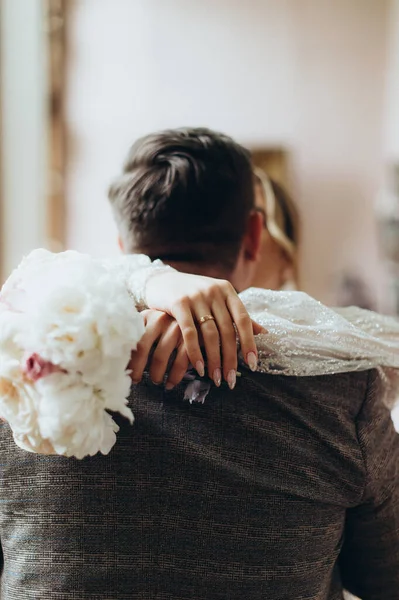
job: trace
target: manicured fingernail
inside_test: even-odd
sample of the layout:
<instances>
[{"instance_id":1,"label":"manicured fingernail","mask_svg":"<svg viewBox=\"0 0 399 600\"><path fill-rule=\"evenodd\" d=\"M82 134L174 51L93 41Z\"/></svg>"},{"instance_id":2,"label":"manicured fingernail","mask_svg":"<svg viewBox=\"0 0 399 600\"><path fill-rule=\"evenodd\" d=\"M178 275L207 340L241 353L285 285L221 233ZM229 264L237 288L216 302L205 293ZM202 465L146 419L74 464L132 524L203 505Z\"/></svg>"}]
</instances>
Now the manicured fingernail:
<instances>
[{"instance_id":1,"label":"manicured fingernail","mask_svg":"<svg viewBox=\"0 0 399 600\"><path fill-rule=\"evenodd\" d=\"M233 390L236 384L236 371L234 370L230 370L227 376L227 382L230 389Z\"/></svg>"},{"instance_id":2,"label":"manicured fingernail","mask_svg":"<svg viewBox=\"0 0 399 600\"><path fill-rule=\"evenodd\" d=\"M197 361L196 364L196 369L201 378L202 377L205 375L204 363L201 361Z\"/></svg>"},{"instance_id":3,"label":"manicured fingernail","mask_svg":"<svg viewBox=\"0 0 399 600\"><path fill-rule=\"evenodd\" d=\"M217 368L214 371L213 375L213 379L216 386L219 387L220 387L222 378L221 371L221 369Z\"/></svg>"},{"instance_id":4,"label":"manicured fingernail","mask_svg":"<svg viewBox=\"0 0 399 600\"><path fill-rule=\"evenodd\" d=\"M249 366L249 367L253 372L257 370L257 358L254 352L253 353L252 351L247 354L247 362Z\"/></svg>"},{"instance_id":5,"label":"manicured fingernail","mask_svg":"<svg viewBox=\"0 0 399 600\"><path fill-rule=\"evenodd\" d=\"M174 384L173 384L169 382L168 381L165 385L165 390L168 391L172 390L174 388Z\"/></svg>"}]
</instances>

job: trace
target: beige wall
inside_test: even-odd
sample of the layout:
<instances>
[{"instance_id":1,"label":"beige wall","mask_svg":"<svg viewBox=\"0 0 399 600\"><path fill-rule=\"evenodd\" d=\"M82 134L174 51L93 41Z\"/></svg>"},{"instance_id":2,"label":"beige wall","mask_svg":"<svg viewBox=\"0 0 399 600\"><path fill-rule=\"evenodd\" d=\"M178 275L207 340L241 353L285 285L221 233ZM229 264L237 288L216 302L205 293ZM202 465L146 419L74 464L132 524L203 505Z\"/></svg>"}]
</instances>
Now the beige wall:
<instances>
[{"instance_id":1,"label":"beige wall","mask_svg":"<svg viewBox=\"0 0 399 600\"><path fill-rule=\"evenodd\" d=\"M1 81L0 86L1 126L0 147L1 169L1 232L0 249L1 277L6 277L26 253L36 247L45 245L46 144L46 67L43 28L44 21L41 2L21 0L0 0Z\"/></svg>"},{"instance_id":2,"label":"beige wall","mask_svg":"<svg viewBox=\"0 0 399 600\"><path fill-rule=\"evenodd\" d=\"M105 197L107 183L117 171L128 147L137 136L159 128L187 125L204 125L227 132L246 144L282 144L291 151L296 196L303 215L304 230L303 265L306 289L323 300L334 303L334 279L342 269L360 270L374 286L379 276L373 205L381 181L383 158L384 88L389 0L163 0L71 0L70 45L67 110L69 132L68 211L68 242L71 247L101 255L116 252L115 231Z\"/></svg>"},{"instance_id":3,"label":"beige wall","mask_svg":"<svg viewBox=\"0 0 399 600\"><path fill-rule=\"evenodd\" d=\"M386 103L386 131L385 142L387 160L391 163L399 163L399 0L392 0L389 23L388 38L389 43L388 47L389 51L387 86Z\"/></svg>"}]
</instances>

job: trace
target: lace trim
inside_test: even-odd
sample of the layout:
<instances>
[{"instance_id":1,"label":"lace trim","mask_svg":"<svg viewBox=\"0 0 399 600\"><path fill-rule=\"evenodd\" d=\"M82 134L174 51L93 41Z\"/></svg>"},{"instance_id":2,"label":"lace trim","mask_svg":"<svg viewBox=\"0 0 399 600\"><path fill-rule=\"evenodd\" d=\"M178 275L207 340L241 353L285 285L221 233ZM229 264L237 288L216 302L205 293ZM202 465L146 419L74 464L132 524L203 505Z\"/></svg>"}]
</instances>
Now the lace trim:
<instances>
[{"instance_id":1,"label":"lace trim","mask_svg":"<svg viewBox=\"0 0 399 600\"><path fill-rule=\"evenodd\" d=\"M174 271L171 266L166 265L160 260L156 260L152 262L148 256L139 254L122 255L116 259L110 259L102 263L109 269L116 273L117 277L123 278L126 286L134 301L136 307L139 311L149 308L146 296L146 288L149 280L154 276L163 272Z\"/></svg>"}]
</instances>

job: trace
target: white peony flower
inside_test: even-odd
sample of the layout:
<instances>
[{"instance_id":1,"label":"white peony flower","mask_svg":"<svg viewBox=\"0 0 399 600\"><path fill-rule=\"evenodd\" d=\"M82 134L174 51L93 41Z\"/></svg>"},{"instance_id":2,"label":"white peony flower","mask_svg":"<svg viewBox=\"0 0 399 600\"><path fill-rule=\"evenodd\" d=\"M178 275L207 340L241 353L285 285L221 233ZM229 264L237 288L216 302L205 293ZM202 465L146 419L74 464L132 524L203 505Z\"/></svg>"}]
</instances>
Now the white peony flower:
<instances>
[{"instance_id":1,"label":"white peony flower","mask_svg":"<svg viewBox=\"0 0 399 600\"><path fill-rule=\"evenodd\" d=\"M133 422L133 415L126 403L131 383L127 369L131 350L135 349L144 331L143 319L136 310L123 280L99 262L87 256L74 252L54 254L41 249L31 253L11 275L2 289L0 299L0 414L11 426L16 443L26 450L43 453L55 453L80 458L100 452L107 454L114 444L118 427L107 411L118 412Z\"/></svg>"}]
</instances>

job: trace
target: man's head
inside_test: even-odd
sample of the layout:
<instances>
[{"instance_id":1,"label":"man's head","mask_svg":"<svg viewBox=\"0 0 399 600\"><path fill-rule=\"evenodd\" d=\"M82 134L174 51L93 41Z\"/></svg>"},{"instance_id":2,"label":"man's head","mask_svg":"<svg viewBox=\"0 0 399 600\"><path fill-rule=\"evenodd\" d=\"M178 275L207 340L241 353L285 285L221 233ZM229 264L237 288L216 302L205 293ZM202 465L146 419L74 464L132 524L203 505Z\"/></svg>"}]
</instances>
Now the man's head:
<instances>
[{"instance_id":1,"label":"man's head","mask_svg":"<svg viewBox=\"0 0 399 600\"><path fill-rule=\"evenodd\" d=\"M130 150L122 173L110 187L109 196L120 233L121 245L126 253L146 253L153 258L159 258L181 270L227 278L239 289L243 289L249 285L258 259L263 218L254 209L254 180L249 152L227 136L203 128L170 130L149 135L137 141Z\"/></svg>"}]
</instances>

